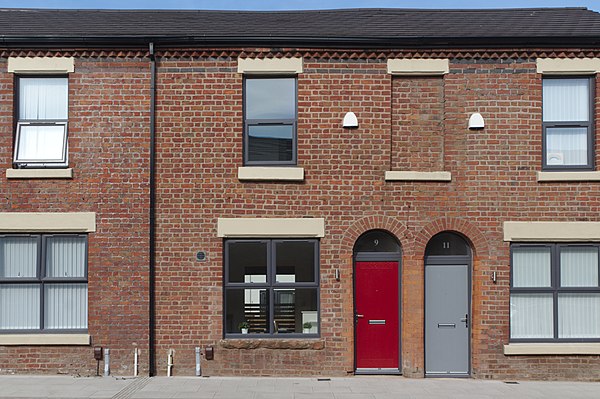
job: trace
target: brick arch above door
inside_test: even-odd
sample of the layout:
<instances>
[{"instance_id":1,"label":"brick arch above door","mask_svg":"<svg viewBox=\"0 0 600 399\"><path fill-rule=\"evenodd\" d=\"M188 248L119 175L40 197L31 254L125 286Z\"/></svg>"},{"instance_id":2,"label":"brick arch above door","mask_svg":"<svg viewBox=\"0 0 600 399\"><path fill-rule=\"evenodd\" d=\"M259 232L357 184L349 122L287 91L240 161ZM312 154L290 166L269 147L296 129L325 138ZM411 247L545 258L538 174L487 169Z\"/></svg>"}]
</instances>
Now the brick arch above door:
<instances>
[{"instance_id":1,"label":"brick arch above door","mask_svg":"<svg viewBox=\"0 0 600 399\"><path fill-rule=\"evenodd\" d=\"M352 256L354 246L359 237L368 231L373 230L382 230L388 232L396 238L400 244L401 250L406 243L408 232L405 226L398 220L391 217L374 215L361 218L355 221L345 232L340 245L340 253Z\"/></svg>"},{"instance_id":2,"label":"brick arch above door","mask_svg":"<svg viewBox=\"0 0 600 399\"><path fill-rule=\"evenodd\" d=\"M465 239L470 246L474 257L487 257L489 254L489 244L484 234L472 223L464 219L456 218L439 218L425 225L420 231L415 234L411 252L417 255L424 256L426 247L431 238L437 234L445 231L458 233Z\"/></svg>"}]
</instances>

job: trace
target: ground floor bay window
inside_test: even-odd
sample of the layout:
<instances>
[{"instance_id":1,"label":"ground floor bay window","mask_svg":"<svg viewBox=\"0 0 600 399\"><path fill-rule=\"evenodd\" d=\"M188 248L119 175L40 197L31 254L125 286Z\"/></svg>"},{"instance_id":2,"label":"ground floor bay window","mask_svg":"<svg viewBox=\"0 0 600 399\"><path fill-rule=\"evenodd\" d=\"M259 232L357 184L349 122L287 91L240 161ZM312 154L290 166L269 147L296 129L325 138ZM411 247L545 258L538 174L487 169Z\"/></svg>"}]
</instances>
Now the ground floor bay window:
<instances>
[{"instance_id":1,"label":"ground floor bay window","mask_svg":"<svg viewBox=\"0 0 600 399\"><path fill-rule=\"evenodd\" d=\"M302 337L318 336L319 330L319 241L312 239L298 240L294 239L268 240L225 240L224 274L225 278L224 332L226 337L291 337L295 336Z\"/></svg>"},{"instance_id":2,"label":"ground floor bay window","mask_svg":"<svg viewBox=\"0 0 600 399\"><path fill-rule=\"evenodd\" d=\"M87 274L87 235L55 235L51 234L37 235L20 235L0 235L0 332L12 333L19 332L33 333L38 332L82 332L87 330L87 296L88 291Z\"/></svg>"},{"instance_id":3,"label":"ground floor bay window","mask_svg":"<svg viewBox=\"0 0 600 399\"><path fill-rule=\"evenodd\" d=\"M600 297L599 270L600 244L512 244L511 251L510 337L512 342L569 342L600 341Z\"/></svg>"}]
</instances>

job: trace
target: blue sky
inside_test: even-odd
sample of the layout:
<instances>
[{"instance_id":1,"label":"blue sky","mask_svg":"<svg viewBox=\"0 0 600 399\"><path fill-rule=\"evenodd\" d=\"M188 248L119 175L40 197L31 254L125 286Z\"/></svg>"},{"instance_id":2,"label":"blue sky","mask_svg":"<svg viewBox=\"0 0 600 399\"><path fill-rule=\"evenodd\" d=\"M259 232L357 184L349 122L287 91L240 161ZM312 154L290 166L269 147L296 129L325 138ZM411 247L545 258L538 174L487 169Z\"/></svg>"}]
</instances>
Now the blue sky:
<instances>
[{"instance_id":1,"label":"blue sky","mask_svg":"<svg viewBox=\"0 0 600 399\"><path fill-rule=\"evenodd\" d=\"M583 6L600 12L600 0L578 0L574 1L562 0L547 0L543 1L529 0L502 0L498 1L472 0L456 0L452 1L432 0L428 1L418 0L302 0L247 0L243 1L237 0L143 0L0 0L0 8L92 8L99 9L103 8L124 9L208 9L253 10L313 9L342 8L392 8L396 7L401 8L520 8L543 7L568 7Z\"/></svg>"}]
</instances>

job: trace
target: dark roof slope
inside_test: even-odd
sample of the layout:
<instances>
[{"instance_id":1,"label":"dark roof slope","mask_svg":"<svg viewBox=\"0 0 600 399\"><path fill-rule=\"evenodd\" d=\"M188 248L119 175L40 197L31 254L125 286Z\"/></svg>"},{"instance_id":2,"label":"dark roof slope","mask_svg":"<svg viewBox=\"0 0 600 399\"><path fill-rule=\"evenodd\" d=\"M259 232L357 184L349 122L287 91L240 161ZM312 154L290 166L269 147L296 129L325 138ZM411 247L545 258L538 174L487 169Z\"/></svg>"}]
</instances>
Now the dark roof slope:
<instances>
[{"instance_id":1,"label":"dark roof slope","mask_svg":"<svg viewBox=\"0 0 600 399\"><path fill-rule=\"evenodd\" d=\"M481 44L496 45L508 44L535 45L551 44L580 45L597 45L600 41L600 14L584 8L543 8L536 9L441 10L401 9L359 9L261 12L251 11L90 10L0 9L0 41L9 44L41 42L102 44L124 42L133 44L146 42L151 39L159 43L208 45L213 44L325 45L329 44L355 46L432 46Z\"/></svg>"}]
</instances>

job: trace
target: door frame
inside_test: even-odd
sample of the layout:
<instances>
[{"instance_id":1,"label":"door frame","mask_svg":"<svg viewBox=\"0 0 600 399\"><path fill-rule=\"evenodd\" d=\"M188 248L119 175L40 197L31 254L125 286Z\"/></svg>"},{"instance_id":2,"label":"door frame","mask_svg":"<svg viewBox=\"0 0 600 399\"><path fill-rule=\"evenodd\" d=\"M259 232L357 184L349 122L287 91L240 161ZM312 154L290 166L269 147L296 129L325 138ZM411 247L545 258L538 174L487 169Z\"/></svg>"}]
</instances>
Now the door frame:
<instances>
[{"instance_id":1,"label":"door frame","mask_svg":"<svg viewBox=\"0 0 600 399\"><path fill-rule=\"evenodd\" d=\"M354 353L354 374L357 375L402 375L402 294L402 271L401 264L402 254L400 250L399 252L355 252L353 256L353 291L353 306L352 319L354 339L354 343L353 347ZM389 370L387 369L380 370L376 369L357 369L357 331L355 318L356 310L356 262L397 262L398 266L398 347L398 369Z\"/></svg>"},{"instance_id":2,"label":"door frame","mask_svg":"<svg viewBox=\"0 0 600 399\"><path fill-rule=\"evenodd\" d=\"M471 249L469 248L469 255L439 255L425 256L424 262L423 279L423 306L423 324L424 372L424 377L429 378L470 378L472 373L472 360L471 335L473 322L472 311L472 271L473 265ZM434 374L427 375L427 367L426 360L427 344L426 340L427 334L426 318L427 308L427 300L426 277L425 268L429 265L464 265L467 264L467 271L468 303L467 307L469 318L467 347L468 367L468 371L466 375L456 374Z\"/></svg>"}]
</instances>

